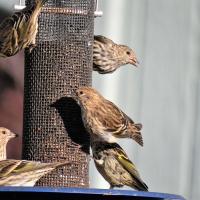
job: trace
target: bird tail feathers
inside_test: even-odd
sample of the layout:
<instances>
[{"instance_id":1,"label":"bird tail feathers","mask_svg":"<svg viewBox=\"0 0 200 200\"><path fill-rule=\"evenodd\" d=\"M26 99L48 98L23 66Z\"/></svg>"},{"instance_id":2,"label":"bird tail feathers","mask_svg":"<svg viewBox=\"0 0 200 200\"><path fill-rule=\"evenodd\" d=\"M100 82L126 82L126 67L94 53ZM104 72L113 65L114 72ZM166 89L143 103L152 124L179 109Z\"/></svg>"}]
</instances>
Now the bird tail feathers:
<instances>
[{"instance_id":1,"label":"bird tail feathers","mask_svg":"<svg viewBox=\"0 0 200 200\"><path fill-rule=\"evenodd\" d=\"M148 191L148 186L139 178L140 179L135 179L136 183L134 181L133 186L134 189L137 188L137 190L142 191Z\"/></svg>"},{"instance_id":2,"label":"bird tail feathers","mask_svg":"<svg viewBox=\"0 0 200 200\"><path fill-rule=\"evenodd\" d=\"M137 124L131 124L133 123L129 124L129 130L130 138L131 138L136 141L139 145L143 146L143 140L141 132L142 126L143 125L139 123Z\"/></svg>"}]
</instances>

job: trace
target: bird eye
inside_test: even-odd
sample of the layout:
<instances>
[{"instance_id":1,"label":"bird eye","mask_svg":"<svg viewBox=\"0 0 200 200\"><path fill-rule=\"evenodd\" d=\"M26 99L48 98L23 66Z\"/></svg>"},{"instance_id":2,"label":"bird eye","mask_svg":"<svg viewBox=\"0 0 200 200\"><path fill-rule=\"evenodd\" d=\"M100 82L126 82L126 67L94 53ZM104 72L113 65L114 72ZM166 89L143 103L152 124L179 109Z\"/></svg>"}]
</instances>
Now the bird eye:
<instances>
[{"instance_id":1,"label":"bird eye","mask_svg":"<svg viewBox=\"0 0 200 200\"><path fill-rule=\"evenodd\" d=\"M6 131L2 131L2 134L6 134Z\"/></svg>"},{"instance_id":2,"label":"bird eye","mask_svg":"<svg viewBox=\"0 0 200 200\"><path fill-rule=\"evenodd\" d=\"M80 95L83 95L83 91L80 91Z\"/></svg>"},{"instance_id":3,"label":"bird eye","mask_svg":"<svg viewBox=\"0 0 200 200\"><path fill-rule=\"evenodd\" d=\"M129 55L130 55L130 51L127 51L126 54Z\"/></svg>"}]
</instances>

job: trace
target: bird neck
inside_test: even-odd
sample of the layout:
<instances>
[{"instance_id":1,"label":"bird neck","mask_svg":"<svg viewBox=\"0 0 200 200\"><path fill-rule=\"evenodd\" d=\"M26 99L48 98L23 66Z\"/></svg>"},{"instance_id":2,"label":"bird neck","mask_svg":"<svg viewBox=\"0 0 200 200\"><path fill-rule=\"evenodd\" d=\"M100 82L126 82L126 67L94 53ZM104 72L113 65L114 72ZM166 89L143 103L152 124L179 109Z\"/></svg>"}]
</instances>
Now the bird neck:
<instances>
[{"instance_id":1,"label":"bird neck","mask_svg":"<svg viewBox=\"0 0 200 200\"><path fill-rule=\"evenodd\" d=\"M4 144L0 146L0 160L4 160L7 159L6 150L6 144Z\"/></svg>"}]
</instances>

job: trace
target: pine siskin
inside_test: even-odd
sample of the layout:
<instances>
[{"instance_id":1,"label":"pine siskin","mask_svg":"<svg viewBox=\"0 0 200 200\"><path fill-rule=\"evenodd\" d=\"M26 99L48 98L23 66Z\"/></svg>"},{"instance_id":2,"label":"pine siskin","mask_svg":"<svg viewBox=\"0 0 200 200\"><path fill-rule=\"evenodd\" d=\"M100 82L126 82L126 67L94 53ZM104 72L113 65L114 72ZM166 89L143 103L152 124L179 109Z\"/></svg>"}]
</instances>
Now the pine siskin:
<instances>
[{"instance_id":1,"label":"pine siskin","mask_svg":"<svg viewBox=\"0 0 200 200\"><path fill-rule=\"evenodd\" d=\"M0 127L0 160L2 160L6 159L6 149L7 143L8 143L10 139L17 137L17 134L14 133L10 131L10 130L3 127Z\"/></svg>"},{"instance_id":2,"label":"pine siskin","mask_svg":"<svg viewBox=\"0 0 200 200\"><path fill-rule=\"evenodd\" d=\"M64 165L68 164L67 162L63 163L43 163L34 161L18 160L13 160L9 159L11 160L1 160L0 163L0 186L34 186L37 181L43 176L55 169Z\"/></svg>"},{"instance_id":3,"label":"pine siskin","mask_svg":"<svg viewBox=\"0 0 200 200\"><path fill-rule=\"evenodd\" d=\"M107 100L94 89L90 87L82 87L78 89L77 88L76 93L77 97L75 97L81 108L82 113L82 117L85 127L90 134L96 136L96 140L101 140L106 141L110 143L116 142L116 138L131 138L135 140L139 144L143 147L143 141L141 133L142 124L136 124L124 113L114 104Z\"/></svg>"},{"instance_id":4,"label":"pine siskin","mask_svg":"<svg viewBox=\"0 0 200 200\"><path fill-rule=\"evenodd\" d=\"M121 66L127 64L131 64L135 66L137 66L139 63L136 57L135 53L132 49L125 45L116 44L111 40L103 36L99 35L95 36L94 35L93 54L93 71L97 71L101 74L111 73Z\"/></svg>"},{"instance_id":5,"label":"pine siskin","mask_svg":"<svg viewBox=\"0 0 200 200\"><path fill-rule=\"evenodd\" d=\"M106 181L108 181L110 185L110 190L114 187L122 187L125 185L141 191L148 191L148 187L142 180L137 170L135 165L131 162L126 154L122 148L116 143L111 143L95 141L92 140L91 145L92 150L93 154L93 158L95 163L95 165L100 174L104 177Z\"/></svg>"},{"instance_id":6,"label":"pine siskin","mask_svg":"<svg viewBox=\"0 0 200 200\"><path fill-rule=\"evenodd\" d=\"M36 37L38 30L38 17L40 13L41 9L43 5L47 0L35 0L35 5L24 8L22 11L14 13L11 17L7 17L0 25L0 57L9 57L14 55L24 48L29 48L30 53L36 43Z\"/></svg>"}]
</instances>

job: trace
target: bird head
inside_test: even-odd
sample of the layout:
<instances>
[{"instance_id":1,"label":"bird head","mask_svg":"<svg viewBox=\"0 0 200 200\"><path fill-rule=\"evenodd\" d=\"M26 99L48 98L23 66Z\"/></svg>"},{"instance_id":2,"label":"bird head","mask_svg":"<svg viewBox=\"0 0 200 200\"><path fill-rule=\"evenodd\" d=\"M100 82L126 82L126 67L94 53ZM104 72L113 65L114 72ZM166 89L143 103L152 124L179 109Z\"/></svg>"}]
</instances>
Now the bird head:
<instances>
[{"instance_id":1,"label":"bird head","mask_svg":"<svg viewBox=\"0 0 200 200\"><path fill-rule=\"evenodd\" d=\"M0 127L0 141L4 141L7 142L11 139L17 137L18 135L12 132L8 129L3 127Z\"/></svg>"},{"instance_id":2,"label":"bird head","mask_svg":"<svg viewBox=\"0 0 200 200\"><path fill-rule=\"evenodd\" d=\"M131 64L137 67L139 63L136 57L136 55L134 51L132 49L125 45L120 45L120 52L122 59L123 61L124 59L125 64Z\"/></svg>"},{"instance_id":3,"label":"bird head","mask_svg":"<svg viewBox=\"0 0 200 200\"><path fill-rule=\"evenodd\" d=\"M91 87L80 87L80 88L76 90L76 99L79 104L80 105L84 107L92 107L96 106L98 102L102 97L96 90Z\"/></svg>"}]
</instances>

